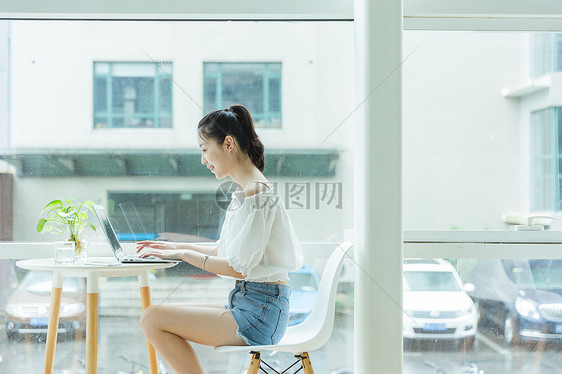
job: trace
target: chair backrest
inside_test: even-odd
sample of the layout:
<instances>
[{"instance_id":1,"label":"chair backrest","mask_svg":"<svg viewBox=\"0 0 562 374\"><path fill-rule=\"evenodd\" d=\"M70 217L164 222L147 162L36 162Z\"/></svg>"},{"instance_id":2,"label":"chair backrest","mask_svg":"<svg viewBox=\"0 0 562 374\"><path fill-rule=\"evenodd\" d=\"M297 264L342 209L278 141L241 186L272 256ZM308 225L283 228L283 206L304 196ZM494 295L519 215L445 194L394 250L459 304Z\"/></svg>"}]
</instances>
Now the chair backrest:
<instances>
[{"instance_id":1,"label":"chair backrest","mask_svg":"<svg viewBox=\"0 0 562 374\"><path fill-rule=\"evenodd\" d=\"M354 245L348 241L337 246L330 257L324 269L318 290L316 302L310 315L305 321L298 325L289 327L289 330L294 329L301 331L306 331L306 335L312 338L309 344L311 344L310 350L318 349L329 340L333 327L334 321L336 292L343 264L343 260L347 252Z\"/></svg>"}]
</instances>

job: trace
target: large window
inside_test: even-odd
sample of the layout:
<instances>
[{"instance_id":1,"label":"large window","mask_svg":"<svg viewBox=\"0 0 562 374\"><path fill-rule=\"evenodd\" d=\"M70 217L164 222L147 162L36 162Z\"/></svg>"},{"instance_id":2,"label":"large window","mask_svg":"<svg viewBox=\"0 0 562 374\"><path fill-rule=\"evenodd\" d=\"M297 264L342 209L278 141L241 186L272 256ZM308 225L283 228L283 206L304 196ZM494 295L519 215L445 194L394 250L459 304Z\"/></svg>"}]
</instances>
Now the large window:
<instances>
[{"instance_id":1,"label":"large window","mask_svg":"<svg viewBox=\"0 0 562 374\"><path fill-rule=\"evenodd\" d=\"M253 115L256 127L281 127L281 63L224 63L206 62L204 66L204 94L205 112L225 108L233 104L241 104L247 107Z\"/></svg>"},{"instance_id":2,"label":"large window","mask_svg":"<svg viewBox=\"0 0 562 374\"><path fill-rule=\"evenodd\" d=\"M218 181L201 165L196 140L196 123L205 112L237 102L250 107L267 150L266 176L278 184L309 264L319 271L329 250L314 252L317 241L341 241L345 229L353 228L353 174L358 138L352 115L368 98L354 96L353 22L120 22L12 21L6 40L10 39L10 152L0 154L10 164L0 172L11 176L13 211L2 217L12 218L9 240L21 243L0 243L1 254L12 259L53 255L51 242L60 238L35 232L38 211L51 199L73 197L93 200L106 206L120 235L134 240L165 235L171 240L184 240L187 234L216 240L221 224L216 192L224 181ZM531 112L558 105L533 99L532 104L502 96L501 89L527 81L530 33L404 32L404 63L383 75L391 78L399 69L403 75L403 216L405 229L444 229L418 231L416 235L442 239L452 232L460 236L450 243L426 243L418 237L405 245L405 257L468 257L513 256L519 258L534 254L543 244L518 242L505 251L504 236L491 240L488 235L506 227L501 214L513 210L530 211L533 182L531 142L536 129L530 128ZM554 349L541 351L510 345L504 335L507 313L500 314L495 327L477 326L472 345L446 334L452 327L443 325L454 299L439 292L434 305L421 296L419 314L428 318L424 340L405 348L403 373L431 372L430 364L449 372L475 372L475 364L486 372L524 372L559 367L559 340L553 340ZM146 363L144 338L138 324L137 279L101 284L99 367L111 373L131 366L118 355L123 354L138 362ZM329 344L311 355L318 373L353 369L353 323L353 299L353 269L359 270L349 258L343 273L347 291L339 289L334 331ZM154 301L203 302L224 303L231 284L221 279L203 277L181 269L175 274L159 272L151 279ZM0 350L6 372L34 373L43 369L44 340L19 335L10 344L5 331L0 337ZM74 338L59 342L55 370L78 372L85 343ZM551 131L542 133L550 159L548 180L558 179L558 113L548 108L544 117ZM6 304L24 275L10 259L0 261L0 301ZM197 347L208 371L227 372L229 359L207 347ZM341 181L342 206L317 206L326 194L321 184ZM91 255L107 256L111 254L100 230L87 232ZM495 267L475 292L499 289L504 282ZM310 204L302 204L287 186L308 187ZM430 291L447 283L433 277L421 285L419 277L410 283ZM373 292L387 287L383 274L368 274ZM173 62L173 86L171 63L131 63L102 61L140 61L147 56ZM402 300L385 298L377 305L390 305L401 315ZM124 131L92 130L92 119L109 128L131 126ZM456 267L462 277L474 272L459 260ZM385 92L385 80L372 87L375 93ZM62 69L59 62L72 57L76 63ZM0 305L0 324L6 325L4 306ZM448 228L491 229L478 233ZM167 80L169 97L162 94L162 80ZM475 250L494 240L503 244ZM134 243L124 243L125 251L134 251ZM240 40L256 48L238 48ZM145 130L149 127L167 127L165 131ZM514 231L500 231L510 239ZM175 91L172 122L172 86ZM552 184L548 189L552 196L557 190ZM547 198L551 207L556 195ZM469 309L458 307L458 315ZM545 281L559 287L559 281ZM495 311L482 305L481 311ZM409 294L412 301L419 292Z\"/></svg>"},{"instance_id":3,"label":"large window","mask_svg":"<svg viewBox=\"0 0 562 374\"><path fill-rule=\"evenodd\" d=\"M533 77L538 77L550 73L562 71L562 34L544 33L538 33L533 35L532 43L533 53L532 60L531 73Z\"/></svg>"},{"instance_id":4,"label":"large window","mask_svg":"<svg viewBox=\"0 0 562 374\"><path fill-rule=\"evenodd\" d=\"M167 128L172 127L172 63L125 62L94 62L94 128Z\"/></svg>"},{"instance_id":5,"label":"large window","mask_svg":"<svg viewBox=\"0 0 562 374\"><path fill-rule=\"evenodd\" d=\"M26 302L10 298L26 291L17 289L26 274L13 260L53 256L53 241L64 240L63 236L37 233L38 214L48 202L57 199L91 200L104 206L127 255L135 252L135 240L154 239L181 242L197 241L212 245L219 235L232 190L229 180L217 180L202 163L197 140L197 123L207 111L237 103L247 106L255 119L257 130L267 150L264 174L276 186L303 247L309 280L302 291L315 296L317 281L335 241L342 242L346 226L352 225L352 189L348 144L352 136L353 121L343 121L353 109L353 24L349 22L192 22L50 21L10 21L0 28L0 68L8 66L10 89L9 107L9 149L0 151L0 230L0 241L0 258L0 284L0 326L10 326L10 331L0 331L1 372L37 373L44 367L45 334L37 329L32 334L21 334L17 323L28 314L8 315L7 310L19 311ZM124 357L146 365L146 347L139 323L138 280L130 277L100 281L100 318L98 366L102 372L130 371L131 365ZM184 263L150 275L152 302L207 302L225 305L233 280L220 279ZM319 373L353 365L353 281L350 275L339 295L334 340L315 353L315 367ZM84 340L80 339L85 317L80 314L70 322L79 334L70 331L57 345L55 371L82 372ZM250 355L221 355L218 361L212 347L196 346L207 372L242 372ZM89 243L88 257L113 256L93 213L89 220L98 230L84 229L82 238ZM47 320L48 295L42 301L32 300L43 312L32 321L42 327ZM294 316L309 313L310 300L292 302ZM35 242L21 251L6 247L19 242ZM291 355L277 354L267 362L293 360ZM252 39L256 48L238 48ZM1 52L9 40L10 55ZM61 61L74 61L70 66L61 67Z\"/></svg>"},{"instance_id":6,"label":"large window","mask_svg":"<svg viewBox=\"0 0 562 374\"><path fill-rule=\"evenodd\" d=\"M533 191L532 195L533 210L542 211L559 211L561 207L560 196L560 179L561 175L559 157L560 141L560 110L559 106L536 111L531 114L531 128L532 161Z\"/></svg>"}]
</instances>

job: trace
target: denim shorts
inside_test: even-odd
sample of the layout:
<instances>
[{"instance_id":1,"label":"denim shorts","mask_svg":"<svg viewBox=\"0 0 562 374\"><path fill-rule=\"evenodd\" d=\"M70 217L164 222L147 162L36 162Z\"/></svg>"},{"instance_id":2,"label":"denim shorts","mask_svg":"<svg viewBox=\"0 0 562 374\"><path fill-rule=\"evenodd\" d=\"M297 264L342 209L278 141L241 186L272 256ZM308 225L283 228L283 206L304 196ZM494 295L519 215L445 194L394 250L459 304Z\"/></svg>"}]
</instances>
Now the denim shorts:
<instances>
[{"instance_id":1,"label":"denim shorts","mask_svg":"<svg viewBox=\"0 0 562 374\"><path fill-rule=\"evenodd\" d=\"M249 345L269 345L276 344L280 341L286 330L288 324L289 314L289 301L291 290L290 286L265 283L241 281L236 281L235 288L230 292L228 304L226 308L230 310L238 327L237 336L242 338Z\"/></svg>"}]
</instances>

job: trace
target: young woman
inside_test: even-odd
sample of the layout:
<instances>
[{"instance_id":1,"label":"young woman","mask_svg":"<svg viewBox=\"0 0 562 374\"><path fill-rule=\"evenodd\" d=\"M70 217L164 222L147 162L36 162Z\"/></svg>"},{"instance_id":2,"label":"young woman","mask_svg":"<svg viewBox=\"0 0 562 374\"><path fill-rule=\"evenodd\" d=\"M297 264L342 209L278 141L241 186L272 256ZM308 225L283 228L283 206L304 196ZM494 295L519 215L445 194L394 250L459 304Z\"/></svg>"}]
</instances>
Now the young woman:
<instances>
[{"instance_id":1,"label":"young woman","mask_svg":"<svg viewBox=\"0 0 562 374\"><path fill-rule=\"evenodd\" d=\"M156 256L161 258L182 260L210 272L237 279L234 288L230 293L227 306L220 304L173 304L151 305L141 315L141 324L147 338L168 364L178 373L205 373L202 366L189 342L213 346L228 345L251 345L276 344L284 334L288 320L290 289L288 285L288 272L299 269L302 265L302 254L293 228L280 197L262 173L265 165L264 147L255 131L251 115L244 106L234 105L227 109L211 112L200 121L198 127L198 140L202 153L201 161L219 180L229 176L240 188L234 193L216 246L210 247L190 244L149 241L138 242L137 251L145 250L141 256Z\"/></svg>"}]
</instances>

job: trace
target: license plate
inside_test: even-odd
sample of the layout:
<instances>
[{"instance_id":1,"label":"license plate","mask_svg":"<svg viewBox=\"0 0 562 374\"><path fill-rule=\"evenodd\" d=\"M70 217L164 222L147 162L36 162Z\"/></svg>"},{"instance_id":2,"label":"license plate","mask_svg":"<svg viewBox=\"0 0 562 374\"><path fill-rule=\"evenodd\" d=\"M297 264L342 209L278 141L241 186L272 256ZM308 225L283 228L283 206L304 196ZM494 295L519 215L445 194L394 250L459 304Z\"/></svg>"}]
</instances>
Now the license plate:
<instances>
[{"instance_id":1,"label":"license plate","mask_svg":"<svg viewBox=\"0 0 562 374\"><path fill-rule=\"evenodd\" d=\"M446 325L443 323L425 323L423 329L425 331L445 331L446 329Z\"/></svg>"},{"instance_id":2,"label":"license plate","mask_svg":"<svg viewBox=\"0 0 562 374\"><path fill-rule=\"evenodd\" d=\"M48 324L48 318L31 318L30 321L30 325L33 326L47 326Z\"/></svg>"},{"instance_id":3,"label":"license plate","mask_svg":"<svg viewBox=\"0 0 562 374\"><path fill-rule=\"evenodd\" d=\"M560 334L562 333L562 323L558 323L560 324L556 324L555 327L555 333Z\"/></svg>"}]
</instances>

